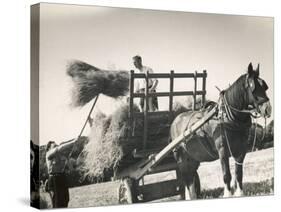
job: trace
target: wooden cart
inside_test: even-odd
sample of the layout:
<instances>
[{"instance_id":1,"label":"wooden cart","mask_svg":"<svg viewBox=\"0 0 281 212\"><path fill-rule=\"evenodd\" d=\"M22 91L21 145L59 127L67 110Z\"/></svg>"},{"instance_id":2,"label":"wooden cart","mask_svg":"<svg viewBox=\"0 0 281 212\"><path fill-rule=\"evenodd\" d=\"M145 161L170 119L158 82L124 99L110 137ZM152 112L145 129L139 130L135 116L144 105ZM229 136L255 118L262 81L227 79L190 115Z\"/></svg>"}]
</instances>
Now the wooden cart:
<instances>
[{"instance_id":1,"label":"wooden cart","mask_svg":"<svg viewBox=\"0 0 281 212\"><path fill-rule=\"evenodd\" d=\"M217 107L210 111L203 119L199 121L177 138L169 143L168 138L171 124L174 118L173 107L173 100L175 96L193 96L193 110L197 110L196 105L196 97L202 96L202 105L205 105L206 87L206 81L207 73L205 70L201 73L176 73L172 71L169 73L148 73L142 74L131 71L130 78L130 93L129 102L130 108L129 112L130 124L130 139L139 139L139 136L142 136L142 143L141 147L136 149L132 152L132 156L136 159L138 159L136 163L128 164L122 169L115 172L114 178L121 180L120 186L118 190L119 202L124 203L146 202L177 195L181 195L184 199L184 187L180 178L176 163L171 153L182 141L187 142L194 132L200 128L203 124L212 118L217 111ZM145 184L142 180L144 176L172 170L176 171L177 175L176 179L149 184ZM148 98L153 96L160 97L169 97L169 109L166 111L148 112ZM168 92L161 92L149 93L148 86L148 81L150 78L165 79L169 79L170 88ZM174 91L174 83L177 78L194 79L194 87L193 91ZM145 79L146 83L145 93L134 93L134 79ZM135 98L145 98L145 112L134 112L133 107ZM156 133L149 127L151 122L158 120L160 115L163 123L158 123L164 126ZM143 119L143 132L140 132L134 128L135 121L140 118ZM166 133L167 135L164 140L157 139L157 133ZM197 192L200 192L200 183L198 175L196 181ZM202 88L198 91L198 80L202 80Z\"/></svg>"}]
</instances>

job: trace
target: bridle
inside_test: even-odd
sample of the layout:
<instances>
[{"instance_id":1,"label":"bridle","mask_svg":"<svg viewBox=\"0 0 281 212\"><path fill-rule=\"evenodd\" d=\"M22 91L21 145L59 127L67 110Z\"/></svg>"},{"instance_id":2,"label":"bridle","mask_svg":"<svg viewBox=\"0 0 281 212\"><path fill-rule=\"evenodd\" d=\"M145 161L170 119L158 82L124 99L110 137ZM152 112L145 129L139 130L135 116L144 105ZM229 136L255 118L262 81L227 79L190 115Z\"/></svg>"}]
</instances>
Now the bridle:
<instances>
[{"instance_id":1,"label":"bridle","mask_svg":"<svg viewBox=\"0 0 281 212\"><path fill-rule=\"evenodd\" d=\"M247 74L245 84L246 84L245 88L247 89L248 98L251 98L253 102L253 108L251 109L238 109L233 106L229 104L226 98L225 93L224 91L221 92L220 97L221 98L225 108L228 118L232 121L234 121L234 117L232 111L239 113L249 114L251 117L256 119L261 117L261 112L259 108L259 105L267 101L267 100L262 101L258 102L253 93L255 88L250 84L248 77L248 75Z\"/></svg>"},{"instance_id":2,"label":"bridle","mask_svg":"<svg viewBox=\"0 0 281 212\"><path fill-rule=\"evenodd\" d=\"M229 120L233 122L235 121L234 114L233 116L233 111L234 111L238 113L249 114L255 121L255 127L253 145L251 149L252 153L254 151L256 143L257 131L257 119L261 117L261 112L259 108L259 105L267 101L266 100L258 102L255 97L253 93L255 88L250 83L248 79L248 74L246 77L246 84L245 88L247 89L248 98L252 98L253 104L254 109L238 109L229 104L227 100L225 95L225 91L221 91L220 94L220 101L219 99L220 105L219 109L222 113L222 105L224 106L226 115ZM243 163L241 163L235 160L232 153L227 135L225 129L223 129L226 142L230 155L234 160L235 164L239 165L243 165ZM265 119L265 127L264 127L262 139L263 139L265 134L266 128L266 116ZM224 121L223 116L224 115L221 115L220 122L221 120L221 127Z\"/></svg>"}]
</instances>

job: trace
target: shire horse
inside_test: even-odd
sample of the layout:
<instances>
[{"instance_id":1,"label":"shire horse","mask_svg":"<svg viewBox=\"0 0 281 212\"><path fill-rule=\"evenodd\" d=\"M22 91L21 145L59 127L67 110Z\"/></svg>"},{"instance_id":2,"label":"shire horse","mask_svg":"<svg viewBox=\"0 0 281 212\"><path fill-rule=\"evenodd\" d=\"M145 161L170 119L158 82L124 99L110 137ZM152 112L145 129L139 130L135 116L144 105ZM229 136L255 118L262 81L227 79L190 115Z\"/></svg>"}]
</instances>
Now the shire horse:
<instances>
[{"instance_id":1,"label":"shire horse","mask_svg":"<svg viewBox=\"0 0 281 212\"><path fill-rule=\"evenodd\" d=\"M233 157L235 162L235 180L234 187L235 189L234 196L243 196L243 163L248 147L247 141L251 124L251 117L254 113L264 117L270 117L271 113L271 106L266 91L268 87L265 81L259 77L259 66L254 70L251 62L248 66L248 71L237 79L229 88L221 92L218 104L214 102L210 106L215 105L219 108L216 116L209 121L198 131L194 135L188 142L183 142L179 147L174 150L174 156L177 162L179 173L185 187L185 199L196 199L200 191L200 182L197 170L201 162L212 161L219 159L222 169L224 185L224 197L228 197L232 196L231 189L231 175L229 163L229 157ZM205 110L197 111L191 111L182 113L177 116L171 125L170 134L172 140L176 138L195 122L204 116L210 107L205 108Z\"/></svg>"}]
</instances>

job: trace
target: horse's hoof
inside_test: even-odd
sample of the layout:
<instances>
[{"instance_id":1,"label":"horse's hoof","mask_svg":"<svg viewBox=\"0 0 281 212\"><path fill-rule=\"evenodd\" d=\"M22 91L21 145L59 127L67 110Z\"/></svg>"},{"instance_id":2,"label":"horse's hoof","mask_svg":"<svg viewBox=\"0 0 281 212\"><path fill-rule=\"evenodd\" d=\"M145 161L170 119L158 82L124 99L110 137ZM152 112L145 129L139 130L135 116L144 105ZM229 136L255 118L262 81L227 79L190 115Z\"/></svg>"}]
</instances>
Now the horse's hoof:
<instances>
[{"instance_id":1,"label":"horse's hoof","mask_svg":"<svg viewBox=\"0 0 281 212\"><path fill-rule=\"evenodd\" d=\"M224 192L223 198L228 198L232 197L232 195L230 191L228 192Z\"/></svg>"},{"instance_id":2,"label":"horse's hoof","mask_svg":"<svg viewBox=\"0 0 281 212\"><path fill-rule=\"evenodd\" d=\"M243 190L242 190L238 188L237 188L235 192L234 193L235 198L236 197L240 197L244 196Z\"/></svg>"},{"instance_id":3,"label":"horse's hoof","mask_svg":"<svg viewBox=\"0 0 281 212\"><path fill-rule=\"evenodd\" d=\"M224 189L224 193L223 198L228 198L232 196L231 190L228 190L227 186L225 185Z\"/></svg>"}]
</instances>

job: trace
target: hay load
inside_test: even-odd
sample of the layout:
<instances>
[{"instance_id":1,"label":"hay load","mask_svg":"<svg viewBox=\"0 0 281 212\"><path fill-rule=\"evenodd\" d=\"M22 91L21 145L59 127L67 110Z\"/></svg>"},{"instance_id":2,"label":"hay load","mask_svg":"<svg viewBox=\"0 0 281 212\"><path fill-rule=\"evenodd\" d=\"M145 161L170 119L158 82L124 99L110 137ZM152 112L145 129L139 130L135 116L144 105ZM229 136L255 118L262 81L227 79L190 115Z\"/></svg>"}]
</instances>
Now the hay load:
<instances>
[{"instance_id":1,"label":"hay load","mask_svg":"<svg viewBox=\"0 0 281 212\"><path fill-rule=\"evenodd\" d=\"M89 143L85 146L83 154L85 155L85 160L83 170L85 176L90 178L103 177L104 173L108 173L108 170L118 169L122 169L125 163L134 163L135 159L131 156L135 149L141 149L143 144L143 139L142 135L143 129L143 119L139 118L134 120L133 126L130 126L129 117L129 104L122 104L111 116L106 116L100 112L96 113L94 117L94 121L89 138ZM151 122L149 126L156 134L147 136L152 139L149 139L147 144L148 148L154 149L159 146L162 147L168 144L169 128L168 131L165 122L166 117L157 117L158 120ZM177 103L175 105L175 109L174 113L175 115L188 110L184 105ZM129 136L129 129L133 127L136 132L134 138ZM134 109L135 112L139 112L138 108L135 104ZM136 135L140 133L140 136ZM129 161L125 160L129 159Z\"/></svg>"},{"instance_id":2,"label":"hay load","mask_svg":"<svg viewBox=\"0 0 281 212\"><path fill-rule=\"evenodd\" d=\"M93 66L81 61L73 61L69 63L67 69L67 73L72 79L74 83L74 86L72 90L72 104L74 107L83 106L89 102L100 93L113 98L118 98L124 96L128 93L129 87L129 71L111 71L103 70Z\"/></svg>"},{"instance_id":3,"label":"hay load","mask_svg":"<svg viewBox=\"0 0 281 212\"><path fill-rule=\"evenodd\" d=\"M94 121L89 138L89 143L85 147L83 151L85 155L85 160L84 165L82 168L85 176L92 178L99 177L103 177L104 173L109 170L118 167L120 161L138 145L135 140L129 140L129 106L124 104L111 115L110 116L106 116L100 112L96 113L94 117ZM138 109L135 105L134 111L138 111ZM141 144L141 140L136 141ZM131 142L131 145L128 144Z\"/></svg>"},{"instance_id":4,"label":"hay load","mask_svg":"<svg viewBox=\"0 0 281 212\"><path fill-rule=\"evenodd\" d=\"M107 174L112 172L112 170L121 169L125 166L129 166L127 162L134 163L136 159L132 157L134 149L141 150L143 146L143 117L139 117L134 120L132 125L129 120L129 105L125 102L112 114L108 116L99 112L95 112L94 120L88 142L83 151L85 159L82 168L85 177L90 178L102 178ZM129 72L125 71L105 71L80 61L74 61L67 67L67 73L72 79L74 83L72 101L73 106L83 106L101 93L110 97L119 98L126 95L129 89ZM148 124L149 128L147 146L148 149L162 148L168 144L169 130L168 122L172 121L168 117L158 116L152 120L148 120ZM189 98L181 102L174 102L174 117L180 113L190 110L192 104L190 103L191 99ZM134 130L134 138L130 137L129 129ZM136 104L133 108L134 112L140 112Z\"/></svg>"},{"instance_id":5,"label":"hay load","mask_svg":"<svg viewBox=\"0 0 281 212\"><path fill-rule=\"evenodd\" d=\"M104 173L108 173L108 170L118 169L122 169L124 165L126 165L128 158L130 163L134 163L136 159L131 156L134 149L142 149L143 139L142 135L143 129L143 119L141 118L135 119L133 126L130 126L129 117L129 104L122 104L111 116L106 116L100 112L95 114L94 121L89 138L89 143L84 147L85 160L83 168L84 175L91 178L99 177L103 177ZM167 145L169 140L169 128L167 128L165 121L166 118L160 116L153 120L149 124L149 133L156 132L154 135L148 135L147 148L150 149L154 149L157 147L162 147ZM193 98L188 97L179 101L175 101L173 105L173 117L176 117L180 113L188 111L192 109L192 104ZM134 140L129 135L129 129L131 128L135 131ZM199 109L201 106L201 100L199 97L196 103ZM138 106L134 105L134 112L139 112Z\"/></svg>"}]
</instances>

